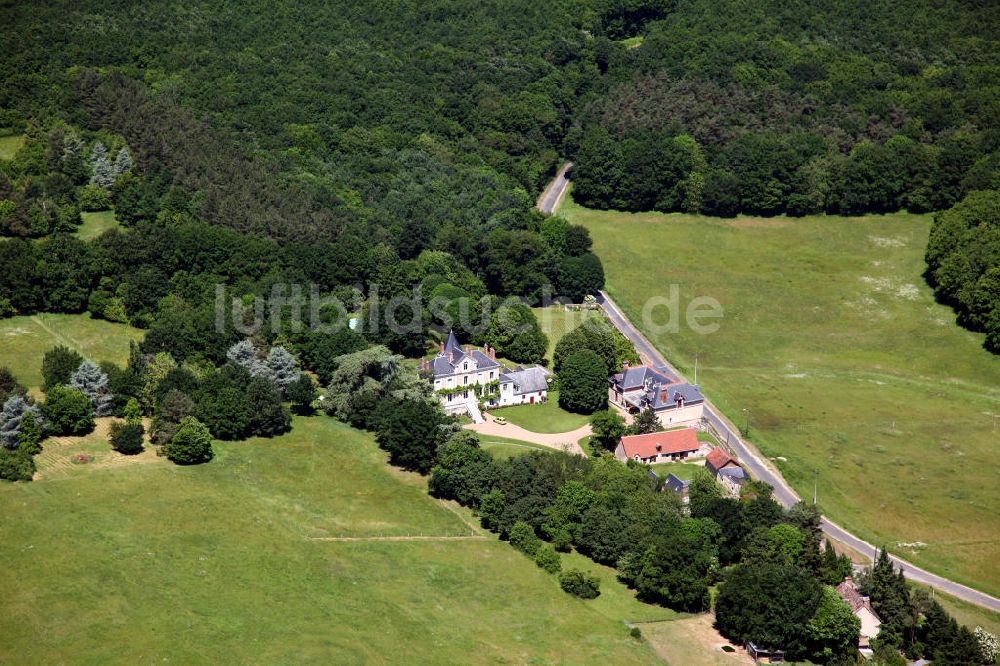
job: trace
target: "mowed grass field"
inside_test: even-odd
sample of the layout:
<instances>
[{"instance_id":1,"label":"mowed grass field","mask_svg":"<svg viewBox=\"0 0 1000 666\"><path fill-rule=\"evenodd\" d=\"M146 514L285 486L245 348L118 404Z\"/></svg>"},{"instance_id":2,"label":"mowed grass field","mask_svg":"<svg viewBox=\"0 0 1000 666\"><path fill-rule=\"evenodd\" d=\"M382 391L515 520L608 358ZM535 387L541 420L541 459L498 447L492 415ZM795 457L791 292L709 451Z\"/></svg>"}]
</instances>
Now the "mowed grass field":
<instances>
[{"instance_id":1,"label":"mowed grass field","mask_svg":"<svg viewBox=\"0 0 1000 666\"><path fill-rule=\"evenodd\" d=\"M0 160L8 160L12 159L20 148L24 145L26 138L22 133L15 135L0 136Z\"/></svg>"},{"instance_id":2,"label":"mowed grass field","mask_svg":"<svg viewBox=\"0 0 1000 666\"><path fill-rule=\"evenodd\" d=\"M7 366L22 384L31 388L37 388L42 384L41 365L43 354L54 346L61 344L76 350L85 357L95 362L108 361L123 364L127 361L130 340L141 341L145 331L121 324L91 318L89 314L42 314L0 319L0 366Z\"/></svg>"},{"instance_id":3,"label":"mowed grass field","mask_svg":"<svg viewBox=\"0 0 1000 666\"><path fill-rule=\"evenodd\" d=\"M1000 423L991 415L1000 414L1000 359L982 349L983 336L957 327L952 310L936 303L922 276L930 217L904 214L853 218L822 217L717 219L677 214L629 214L586 210L568 201L559 213L589 229L607 273L607 291L662 351L690 377L697 354L701 387L740 426L748 409L752 441L779 466L787 480L804 496L812 494L814 470L818 470L820 505L831 518L858 534L942 575L1000 595L1000 459ZM671 284L680 285L681 314L692 297L709 296L721 302L725 315L716 334L702 335L683 325L675 332L656 331L642 316L644 304L653 297L668 296ZM664 307L653 313L653 326L667 322Z\"/></svg>"},{"instance_id":4,"label":"mowed grass field","mask_svg":"<svg viewBox=\"0 0 1000 666\"><path fill-rule=\"evenodd\" d=\"M643 606L612 580L603 580L607 599L595 605L562 593L556 580L510 546L479 530L466 511L427 496L425 479L390 468L371 437L324 417L296 418L293 432L278 439L216 444L217 459L201 467L177 467L163 459L111 467L76 465L50 480L0 485L0 552L6 564L0 573L4 612L0 614L0 662L7 663L497 663L655 663L650 646L630 637L618 614Z\"/></svg>"},{"instance_id":5,"label":"mowed grass field","mask_svg":"<svg viewBox=\"0 0 1000 666\"><path fill-rule=\"evenodd\" d=\"M75 232L76 236L82 240L87 241L94 239L108 229L115 228L119 226L113 210L104 210L106 211L88 212L81 212L82 223Z\"/></svg>"},{"instance_id":6,"label":"mowed grass field","mask_svg":"<svg viewBox=\"0 0 1000 666\"><path fill-rule=\"evenodd\" d=\"M561 433L575 430L589 423L590 416L571 413L559 407L558 400L558 391L549 391L545 402L541 403L517 405L495 409L491 411L492 415L505 417L510 422L535 433Z\"/></svg>"}]
</instances>

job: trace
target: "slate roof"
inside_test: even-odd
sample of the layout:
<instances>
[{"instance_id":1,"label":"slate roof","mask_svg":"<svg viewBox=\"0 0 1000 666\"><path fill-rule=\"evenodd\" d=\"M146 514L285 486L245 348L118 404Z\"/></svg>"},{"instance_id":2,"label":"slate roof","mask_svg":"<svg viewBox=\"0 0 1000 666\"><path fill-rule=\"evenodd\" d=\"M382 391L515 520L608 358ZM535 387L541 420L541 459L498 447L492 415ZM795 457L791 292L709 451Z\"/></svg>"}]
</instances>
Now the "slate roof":
<instances>
[{"instance_id":1,"label":"slate roof","mask_svg":"<svg viewBox=\"0 0 1000 666\"><path fill-rule=\"evenodd\" d=\"M542 391L549 389L547 379L548 371L538 365L534 367L512 371L501 374L499 380L501 384L506 383L514 383L514 395L520 395Z\"/></svg>"},{"instance_id":2,"label":"slate roof","mask_svg":"<svg viewBox=\"0 0 1000 666\"><path fill-rule=\"evenodd\" d=\"M730 467L724 467L717 472L720 477L727 477L738 483L741 483L747 479L745 472L742 468L743 467L734 466Z\"/></svg>"},{"instance_id":3,"label":"slate roof","mask_svg":"<svg viewBox=\"0 0 1000 666\"><path fill-rule=\"evenodd\" d=\"M657 384L670 384L674 381L666 375L648 366L642 366L628 367L621 372L612 376L612 383L620 390L624 391L633 390L642 387L648 379Z\"/></svg>"},{"instance_id":4,"label":"slate roof","mask_svg":"<svg viewBox=\"0 0 1000 666\"><path fill-rule=\"evenodd\" d=\"M739 465L738 460L720 447L715 447L706 457L706 466L713 474L717 475L719 471L728 465Z\"/></svg>"},{"instance_id":5,"label":"slate roof","mask_svg":"<svg viewBox=\"0 0 1000 666\"><path fill-rule=\"evenodd\" d=\"M690 480L683 480L671 473L665 478L664 487L676 493L681 493L685 491L690 484Z\"/></svg>"},{"instance_id":6,"label":"slate roof","mask_svg":"<svg viewBox=\"0 0 1000 666\"><path fill-rule=\"evenodd\" d=\"M478 349L472 349L468 356L459 344L452 330L445 345L444 353L440 353L431 361L431 366L435 379L463 372L458 369L466 358L470 358L477 364L477 370L487 370L500 367L499 363Z\"/></svg>"},{"instance_id":7,"label":"slate roof","mask_svg":"<svg viewBox=\"0 0 1000 666\"><path fill-rule=\"evenodd\" d=\"M637 455L641 458L647 458L662 454L668 455L695 451L700 447L695 431L689 427L684 429L658 432L639 435L624 436L620 440L627 458L633 458Z\"/></svg>"},{"instance_id":8,"label":"slate roof","mask_svg":"<svg viewBox=\"0 0 1000 666\"><path fill-rule=\"evenodd\" d=\"M698 386L682 382L677 382L664 373L648 366L638 366L625 368L623 372L613 375L610 381L613 387L624 394L625 400L639 409L651 408L655 411L677 407L678 398L683 398L684 404L697 404L705 402Z\"/></svg>"}]
</instances>

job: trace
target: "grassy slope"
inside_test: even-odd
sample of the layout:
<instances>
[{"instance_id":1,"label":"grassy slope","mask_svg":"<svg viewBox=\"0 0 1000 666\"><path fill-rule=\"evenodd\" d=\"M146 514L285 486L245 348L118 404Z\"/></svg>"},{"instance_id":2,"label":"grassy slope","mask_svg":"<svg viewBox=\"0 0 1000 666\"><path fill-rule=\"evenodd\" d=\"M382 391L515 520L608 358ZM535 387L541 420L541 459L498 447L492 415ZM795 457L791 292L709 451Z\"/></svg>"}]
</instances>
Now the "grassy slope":
<instances>
[{"instance_id":1,"label":"grassy slope","mask_svg":"<svg viewBox=\"0 0 1000 666\"><path fill-rule=\"evenodd\" d=\"M120 324L90 318L89 314L78 315L62 314L41 314L32 316L23 316L0 320L0 366L8 366L21 383L33 388L41 385L41 358L47 350L58 344L69 346L95 362L108 360L121 364L128 359L130 338L139 342L143 336L143 331Z\"/></svg>"},{"instance_id":2,"label":"grassy slope","mask_svg":"<svg viewBox=\"0 0 1000 666\"><path fill-rule=\"evenodd\" d=\"M0 160L11 160L24 143L26 138L22 133L18 135L14 135L0 136Z\"/></svg>"},{"instance_id":3,"label":"grassy slope","mask_svg":"<svg viewBox=\"0 0 1000 666\"><path fill-rule=\"evenodd\" d=\"M107 211L89 212L81 212L82 223L75 233L82 240L91 240L107 230L118 226L118 222L115 218L115 214L113 210L105 210Z\"/></svg>"},{"instance_id":4,"label":"grassy slope","mask_svg":"<svg viewBox=\"0 0 1000 666\"><path fill-rule=\"evenodd\" d=\"M719 299L726 311L719 332L701 336L683 326L679 332L650 336L671 360L690 373L696 352L699 356L699 380L711 398L742 423L742 407L751 409L752 438L767 455L788 457L777 464L800 493L811 493L813 468L819 468L819 495L824 511L871 542L888 544L905 557L964 583L1000 594L1000 569L993 564L1000 555L1000 486L996 482L996 443L1000 437L989 414L1000 412L1000 359L982 350L982 336L957 328L951 310L936 303L921 276L930 216L890 215L848 219L830 217L721 220L683 215L629 214L588 211L568 201L560 214L589 228L608 274L608 290L633 320L640 323L643 304L652 296L665 295L670 284L680 284L682 303L701 294ZM898 542L928 544L917 548L898 547Z\"/></svg>"},{"instance_id":5,"label":"grassy slope","mask_svg":"<svg viewBox=\"0 0 1000 666\"><path fill-rule=\"evenodd\" d=\"M573 599L559 590L557 582L496 537L478 541L312 541L315 535L470 534L467 516L426 496L424 479L389 469L370 437L323 417L295 421L295 431L284 438L217 445L218 458L206 466L183 468L162 461L105 469L76 465L58 480L0 485L0 545L6 565L0 570L5 612L0 615L0 662L37 663L75 662L284 663L318 662L513 663L649 663L654 658L647 646L628 637L625 626L601 613L600 606Z\"/></svg>"},{"instance_id":6,"label":"grassy slope","mask_svg":"<svg viewBox=\"0 0 1000 666\"><path fill-rule=\"evenodd\" d=\"M558 404L558 391L549 391L547 402L541 403L511 406L497 409L492 412L495 416L503 416L510 422L533 432L542 433L560 433L574 430L588 423L590 417L586 415L574 414L561 409Z\"/></svg>"}]
</instances>

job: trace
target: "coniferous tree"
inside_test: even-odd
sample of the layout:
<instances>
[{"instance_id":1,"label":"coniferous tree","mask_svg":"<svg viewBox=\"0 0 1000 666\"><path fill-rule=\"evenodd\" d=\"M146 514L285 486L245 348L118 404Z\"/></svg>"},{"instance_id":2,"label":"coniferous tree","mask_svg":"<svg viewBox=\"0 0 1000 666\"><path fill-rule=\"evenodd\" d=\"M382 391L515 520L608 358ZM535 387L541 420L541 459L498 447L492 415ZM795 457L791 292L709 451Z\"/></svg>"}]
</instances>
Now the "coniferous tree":
<instances>
[{"instance_id":1,"label":"coniferous tree","mask_svg":"<svg viewBox=\"0 0 1000 666\"><path fill-rule=\"evenodd\" d=\"M25 387L18 383L12 372L6 367L0 367L0 404L4 403L10 395L15 394L26 395L27 392Z\"/></svg>"},{"instance_id":2,"label":"coniferous tree","mask_svg":"<svg viewBox=\"0 0 1000 666\"><path fill-rule=\"evenodd\" d=\"M280 346L275 346L269 351L266 363L274 382L283 394L287 394L290 385L298 380L300 376L298 368L298 362L287 350Z\"/></svg>"},{"instance_id":3,"label":"coniferous tree","mask_svg":"<svg viewBox=\"0 0 1000 666\"><path fill-rule=\"evenodd\" d=\"M127 148L123 147L117 153L113 168L113 173L115 177L119 176L132 170L133 162L131 156Z\"/></svg>"},{"instance_id":4,"label":"coniferous tree","mask_svg":"<svg viewBox=\"0 0 1000 666\"><path fill-rule=\"evenodd\" d=\"M42 451L41 442L44 436L42 431L41 422L41 417L36 415L32 410L24 412L20 427L20 432L18 438L18 450L28 455L36 455Z\"/></svg>"},{"instance_id":5,"label":"coniferous tree","mask_svg":"<svg viewBox=\"0 0 1000 666\"><path fill-rule=\"evenodd\" d=\"M78 390L85 394L91 402L95 416L103 417L111 415L113 411L113 396L109 389L109 381L107 375L96 365L90 361L84 361L72 375L67 386Z\"/></svg>"},{"instance_id":6,"label":"coniferous tree","mask_svg":"<svg viewBox=\"0 0 1000 666\"><path fill-rule=\"evenodd\" d=\"M238 365L246 369L252 376L262 378L274 382L275 380L274 374L266 363L261 361L257 354L257 350L249 339L245 339L231 346L226 353L227 358Z\"/></svg>"},{"instance_id":7,"label":"coniferous tree","mask_svg":"<svg viewBox=\"0 0 1000 666\"><path fill-rule=\"evenodd\" d=\"M42 373L43 379L42 390L46 392L53 387L66 384L84 360L80 354L65 346L59 345L47 351L42 360Z\"/></svg>"},{"instance_id":8,"label":"coniferous tree","mask_svg":"<svg viewBox=\"0 0 1000 666\"><path fill-rule=\"evenodd\" d=\"M105 188L109 188L114 184L115 176L112 165L108 158L107 149L101 141L97 141L92 151L90 164L91 168L91 173L90 184Z\"/></svg>"},{"instance_id":9,"label":"coniferous tree","mask_svg":"<svg viewBox=\"0 0 1000 666\"><path fill-rule=\"evenodd\" d=\"M18 447L23 420L26 414L32 414L36 419L40 417L39 406L28 403L22 395L14 394L7 398L0 413L0 442L5 448L14 449Z\"/></svg>"}]
</instances>

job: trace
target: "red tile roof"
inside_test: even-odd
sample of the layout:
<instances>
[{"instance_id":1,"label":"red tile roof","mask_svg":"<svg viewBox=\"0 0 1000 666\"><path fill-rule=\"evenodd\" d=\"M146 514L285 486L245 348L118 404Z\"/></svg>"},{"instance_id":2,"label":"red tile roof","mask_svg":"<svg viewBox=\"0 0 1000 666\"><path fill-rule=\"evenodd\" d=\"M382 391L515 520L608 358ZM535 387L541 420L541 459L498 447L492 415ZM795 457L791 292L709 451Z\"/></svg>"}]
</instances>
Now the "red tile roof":
<instances>
[{"instance_id":1,"label":"red tile roof","mask_svg":"<svg viewBox=\"0 0 1000 666\"><path fill-rule=\"evenodd\" d=\"M695 431L689 427L685 429L666 431L640 435L625 436L620 439L626 456L631 459L637 455L642 458L647 458L662 454L668 455L695 451L700 447Z\"/></svg>"},{"instance_id":2,"label":"red tile roof","mask_svg":"<svg viewBox=\"0 0 1000 666\"><path fill-rule=\"evenodd\" d=\"M730 464L739 465L738 460L720 447L715 447L706 458L706 464L714 473Z\"/></svg>"},{"instance_id":3,"label":"red tile roof","mask_svg":"<svg viewBox=\"0 0 1000 666\"><path fill-rule=\"evenodd\" d=\"M854 585L851 577L848 577L836 587L837 594L847 603L851 606L852 610L856 615L862 608L866 608L875 615L868 599L860 594Z\"/></svg>"}]
</instances>

